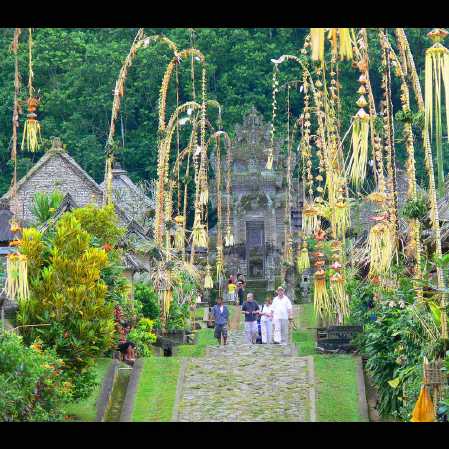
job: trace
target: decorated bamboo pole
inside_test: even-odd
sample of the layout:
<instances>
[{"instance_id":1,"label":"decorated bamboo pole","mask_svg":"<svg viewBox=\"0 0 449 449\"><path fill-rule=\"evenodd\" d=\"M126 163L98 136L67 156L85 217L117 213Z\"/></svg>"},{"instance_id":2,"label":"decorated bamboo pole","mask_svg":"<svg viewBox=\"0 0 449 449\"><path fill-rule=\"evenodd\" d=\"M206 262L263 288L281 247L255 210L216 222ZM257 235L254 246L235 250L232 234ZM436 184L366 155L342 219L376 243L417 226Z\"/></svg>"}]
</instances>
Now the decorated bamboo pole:
<instances>
[{"instance_id":1,"label":"decorated bamboo pole","mask_svg":"<svg viewBox=\"0 0 449 449\"><path fill-rule=\"evenodd\" d=\"M424 149L425 165L429 180L429 184L430 216L435 239L435 255L438 259L442 257L441 238L441 232L439 220L439 215L437 203L437 196L430 138L428 133L424 127L423 134L423 143ZM396 34L399 45L403 47L411 77L413 88L420 112L425 114L425 105L419 80L414 61L405 32L402 28L396 28ZM437 265L436 269L437 273L438 288L444 291L446 283L443 270ZM441 334L443 339L448 339L447 318L446 313L441 313ZM443 292L441 294L440 308L444 311L446 307L447 294Z\"/></svg>"},{"instance_id":2,"label":"decorated bamboo pole","mask_svg":"<svg viewBox=\"0 0 449 449\"><path fill-rule=\"evenodd\" d=\"M221 180L221 158L220 135L215 135L216 151L215 169L216 181L215 185L216 187L216 195L217 217L217 222L216 229L217 227L216 246L216 275L219 287L219 294L221 294L221 283L224 267L223 240L222 229L223 225L222 216L222 203Z\"/></svg>"},{"instance_id":3,"label":"decorated bamboo pole","mask_svg":"<svg viewBox=\"0 0 449 449\"><path fill-rule=\"evenodd\" d=\"M233 165L232 150L230 141L227 150L227 162L226 169L227 167L226 176L226 223L225 244L226 248L234 245L234 238L232 228L231 218L232 202L232 163Z\"/></svg>"},{"instance_id":4,"label":"decorated bamboo pole","mask_svg":"<svg viewBox=\"0 0 449 449\"><path fill-rule=\"evenodd\" d=\"M394 135L394 129L392 103L391 96L391 64L389 50L385 43L387 38L385 30L379 29L379 37L383 55L384 72L383 73L384 103L384 125L385 133L387 169L389 186L389 193L391 200L390 216L394 231L394 247L396 252L398 248L399 230L397 191L396 172L396 161Z\"/></svg>"},{"instance_id":5,"label":"decorated bamboo pole","mask_svg":"<svg viewBox=\"0 0 449 449\"><path fill-rule=\"evenodd\" d=\"M426 132L430 139L435 138L435 142L437 166L438 192L440 196L444 196L444 160L442 142L442 126L441 119L442 111L441 107L442 87L444 87L445 95L445 103L447 127L447 132L449 132L449 100L448 96L449 92L449 50L440 43L444 40L449 33L445 29L437 28L428 33L428 35L434 44L426 50L425 69L425 124Z\"/></svg>"},{"instance_id":6,"label":"decorated bamboo pole","mask_svg":"<svg viewBox=\"0 0 449 449\"><path fill-rule=\"evenodd\" d=\"M21 148L33 152L39 150L41 138L40 125L38 121L36 112L40 102L40 99L34 95L33 79L34 79L32 52L33 43L32 36L32 29L29 28L28 52L29 62L28 94L27 104L28 110L27 119L25 123Z\"/></svg>"},{"instance_id":7,"label":"decorated bamboo pole","mask_svg":"<svg viewBox=\"0 0 449 449\"><path fill-rule=\"evenodd\" d=\"M20 89L20 77L18 61L18 55L19 41L21 33L21 28L15 28L14 37L11 46L11 50L14 55L15 61L14 84L14 98L12 122L12 141L11 158L14 163L12 185L12 198L14 203L16 201L17 185L17 130L19 126L19 114L21 113L21 109L19 101ZM13 204L13 217L18 213L17 204Z\"/></svg>"},{"instance_id":8,"label":"decorated bamboo pole","mask_svg":"<svg viewBox=\"0 0 449 449\"><path fill-rule=\"evenodd\" d=\"M430 216L435 239L435 255L438 259L442 257L441 240L441 232L439 220L439 214L437 204L437 195L433 165L431 145L429 136L425 129L423 131L423 140L425 164L429 179L429 191L430 209L429 216ZM405 53L413 88L420 112L425 114L425 105L418 76L413 58L405 32L402 28L396 28L396 34L398 41L403 48ZM443 290L446 284L442 267L436 266L437 273L438 289ZM447 318L446 314L442 314L442 334L443 338L447 339ZM447 294L441 293L441 307L445 309Z\"/></svg>"},{"instance_id":9,"label":"decorated bamboo pole","mask_svg":"<svg viewBox=\"0 0 449 449\"><path fill-rule=\"evenodd\" d=\"M16 218L17 211L18 206L17 201L17 129L19 126L19 115L21 111L19 102L20 84L20 78L18 60L19 39L21 34L21 29L16 27L11 47L15 60L14 87L14 100L12 122L12 145L11 156L14 166L12 185L13 218L10 223L10 231L14 234L21 230ZM10 300L18 300L20 301L27 300L29 296L28 279L28 272L27 274L28 263L27 256L17 252L8 254L6 266L6 283L5 288L7 295ZM20 244L20 240L12 240L9 245L16 247ZM32 76L30 72L30 80Z\"/></svg>"},{"instance_id":10,"label":"decorated bamboo pole","mask_svg":"<svg viewBox=\"0 0 449 449\"><path fill-rule=\"evenodd\" d=\"M286 176L287 186L285 199L284 218L284 262L281 270L283 282L285 283L288 266L293 265L293 257L291 221L291 194L292 172L291 166L292 162L292 139L290 135L290 85L288 85L287 90L287 167Z\"/></svg>"},{"instance_id":11,"label":"decorated bamboo pole","mask_svg":"<svg viewBox=\"0 0 449 449\"><path fill-rule=\"evenodd\" d=\"M406 165L408 187L407 196L409 200L417 201L417 185L416 180L414 140L412 126L412 121L410 105L410 96L406 78L406 67L405 52L403 46L398 42L402 62L397 56L388 41L384 35L384 44L388 47L392 62L395 68L394 72L399 78L401 82L401 101L403 116L403 133L408 157ZM420 283L422 278L421 259L421 225L419 219L413 218L409 220L409 252L414 255L414 261L413 268L415 289L418 301L423 301L423 292Z\"/></svg>"},{"instance_id":12,"label":"decorated bamboo pole","mask_svg":"<svg viewBox=\"0 0 449 449\"><path fill-rule=\"evenodd\" d=\"M354 48L359 62L357 65L360 72L359 83L365 87L368 98L370 121L370 129L371 143L373 151L374 172L378 188L377 197L380 198L385 195L385 182L383 156L382 143L375 126L375 120L377 116L376 107L370 79L369 72L369 67L368 38L366 28L361 28L359 32L359 39L357 40L357 44Z\"/></svg>"},{"instance_id":13,"label":"decorated bamboo pole","mask_svg":"<svg viewBox=\"0 0 449 449\"><path fill-rule=\"evenodd\" d=\"M149 37L145 36L143 28L139 28L129 52L120 70L113 93L113 101L110 125L106 146L105 181L106 188L103 200L103 204L112 204L113 200L112 195L112 170L114 154L114 146L115 124L119 114L121 105L121 100L124 95L125 84L128 72L139 49L148 47L152 43L160 42L165 43L176 55L177 51L176 45L169 39L163 36L157 35Z\"/></svg>"}]
</instances>

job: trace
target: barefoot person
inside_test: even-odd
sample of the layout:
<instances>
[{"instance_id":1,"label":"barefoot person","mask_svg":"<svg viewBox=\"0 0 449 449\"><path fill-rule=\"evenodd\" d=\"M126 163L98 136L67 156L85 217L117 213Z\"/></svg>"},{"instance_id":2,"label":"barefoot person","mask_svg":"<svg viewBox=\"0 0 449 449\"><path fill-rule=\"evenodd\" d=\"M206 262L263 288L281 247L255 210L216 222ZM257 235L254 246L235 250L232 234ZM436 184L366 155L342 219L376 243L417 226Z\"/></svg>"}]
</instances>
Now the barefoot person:
<instances>
[{"instance_id":1,"label":"barefoot person","mask_svg":"<svg viewBox=\"0 0 449 449\"><path fill-rule=\"evenodd\" d=\"M273 325L273 312L272 299L271 297L267 297L265 304L263 304L261 311L261 330L262 344L271 344L273 341L272 337Z\"/></svg>"},{"instance_id":2,"label":"barefoot person","mask_svg":"<svg viewBox=\"0 0 449 449\"><path fill-rule=\"evenodd\" d=\"M219 345L221 345L223 336L223 344L225 345L227 344L228 330L228 326L229 312L227 306L223 305L223 300L220 296L217 299L217 304L215 304L212 310L213 315L215 320L215 330L214 334L218 341Z\"/></svg>"},{"instance_id":3,"label":"barefoot person","mask_svg":"<svg viewBox=\"0 0 449 449\"><path fill-rule=\"evenodd\" d=\"M278 287L277 292L277 296L274 298L272 306L273 308L274 343L283 345L287 345L288 339L288 326L289 322L292 318L292 305L290 300L285 294L283 287Z\"/></svg>"},{"instance_id":4,"label":"barefoot person","mask_svg":"<svg viewBox=\"0 0 449 449\"><path fill-rule=\"evenodd\" d=\"M258 333L257 319L259 311L259 305L254 301L254 297L253 293L247 293L247 300L243 303L242 307L242 311L245 316L245 331L246 343L250 344L254 344Z\"/></svg>"}]
</instances>

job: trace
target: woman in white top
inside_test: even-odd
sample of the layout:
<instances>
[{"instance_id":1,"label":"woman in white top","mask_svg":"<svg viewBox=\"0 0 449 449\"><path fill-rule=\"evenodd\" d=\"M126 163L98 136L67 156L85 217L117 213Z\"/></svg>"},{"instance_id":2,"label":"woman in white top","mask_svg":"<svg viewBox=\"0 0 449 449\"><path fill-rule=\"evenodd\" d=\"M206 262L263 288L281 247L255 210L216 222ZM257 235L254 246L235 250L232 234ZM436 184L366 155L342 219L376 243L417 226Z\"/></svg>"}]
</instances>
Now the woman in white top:
<instances>
[{"instance_id":1,"label":"woman in white top","mask_svg":"<svg viewBox=\"0 0 449 449\"><path fill-rule=\"evenodd\" d=\"M273 316L272 298L268 297L265 303L262 307L261 312L261 328L262 344L272 344Z\"/></svg>"}]
</instances>

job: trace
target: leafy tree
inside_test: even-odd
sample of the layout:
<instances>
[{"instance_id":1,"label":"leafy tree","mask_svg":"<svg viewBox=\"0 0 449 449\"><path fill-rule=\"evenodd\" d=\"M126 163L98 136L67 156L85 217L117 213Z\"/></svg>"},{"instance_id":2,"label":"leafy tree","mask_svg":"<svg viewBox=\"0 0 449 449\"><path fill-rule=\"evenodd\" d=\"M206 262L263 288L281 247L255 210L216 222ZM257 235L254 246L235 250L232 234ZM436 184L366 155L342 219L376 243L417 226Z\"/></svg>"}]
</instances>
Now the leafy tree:
<instances>
[{"instance_id":1,"label":"leafy tree","mask_svg":"<svg viewBox=\"0 0 449 449\"><path fill-rule=\"evenodd\" d=\"M114 331L113 314L113 305L106 302L107 286L101 278L101 271L107 264L107 255L104 249L92 246L92 236L81 225L74 212L63 215L56 225L54 233L48 241L44 242L41 233L34 229L25 229L20 250L29 260L30 300L19 303L18 321L21 326L46 324L46 326L30 327L22 327L22 333L28 343L38 337L41 339L44 347L53 347L58 355L65 361L65 371L73 378L75 399L87 396L93 386L92 364L95 358L103 354L112 344Z\"/></svg>"},{"instance_id":2,"label":"leafy tree","mask_svg":"<svg viewBox=\"0 0 449 449\"><path fill-rule=\"evenodd\" d=\"M24 345L22 337L10 332L2 332L0 338L0 421L62 421L64 417L64 403L70 402L72 385L61 374L63 367L63 361L56 356L55 352L51 349L42 350L40 345L37 341L30 347Z\"/></svg>"}]
</instances>

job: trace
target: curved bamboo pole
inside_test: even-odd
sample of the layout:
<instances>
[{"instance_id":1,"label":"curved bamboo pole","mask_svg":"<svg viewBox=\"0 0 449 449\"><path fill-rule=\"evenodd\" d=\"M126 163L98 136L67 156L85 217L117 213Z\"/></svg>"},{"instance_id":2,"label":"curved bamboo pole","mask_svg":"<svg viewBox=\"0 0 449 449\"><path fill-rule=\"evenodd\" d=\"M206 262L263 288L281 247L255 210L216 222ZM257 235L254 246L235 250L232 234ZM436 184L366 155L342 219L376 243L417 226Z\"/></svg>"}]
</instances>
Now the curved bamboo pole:
<instances>
[{"instance_id":1,"label":"curved bamboo pole","mask_svg":"<svg viewBox=\"0 0 449 449\"><path fill-rule=\"evenodd\" d=\"M434 169L433 165L431 144L428 134L424 128L423 133L423 140L425 164L429 180L429 198L431 206L430 214L432 225L435 235L435 255L438 259L442 257L441 238L441 233L437 200ZM407 63L413 88L420 112L425 114L425 105L419 80L414 61L406 35L403 28L396 28L395 31L398 43L402 47ZM447 318L446 313L441 313L441 334L443 339L448 339ZM446 283L444 273L441 267L436 267L437 272L438 288L444 290ZM443 292L441 295L440 305L444 312L446 306L447 294Z\"/></svg>"},{"instance_id":2,"label":"curved bamboo pole","mask_svg":"<svg viewBox=\"0 0 449 449\"><path fill-rule=\"evenodd\" d=\"M176 55L177 51L176 45L171 40L164 36L156 35L149 37L145 36L143 28L140 28L137 33L129 52L120 70L113 93L114 94L109 132L106 144L106 156L107 158L105 166L105 183L106 187L103 199L103 204L112 204L113 200L112 195L112 169L114 153L113 147L115 131L115 125L121 106L121 99L124 95L125 84L128 72L139 49L148 47L152 43L160 42L165 43Z\"/></svg>"}]
</instances>

